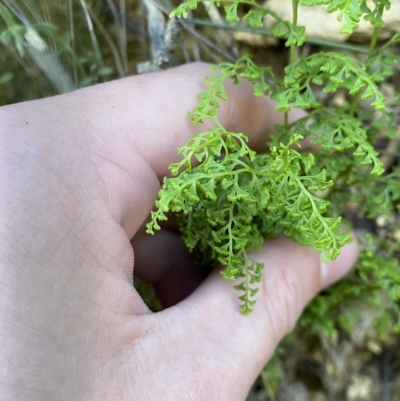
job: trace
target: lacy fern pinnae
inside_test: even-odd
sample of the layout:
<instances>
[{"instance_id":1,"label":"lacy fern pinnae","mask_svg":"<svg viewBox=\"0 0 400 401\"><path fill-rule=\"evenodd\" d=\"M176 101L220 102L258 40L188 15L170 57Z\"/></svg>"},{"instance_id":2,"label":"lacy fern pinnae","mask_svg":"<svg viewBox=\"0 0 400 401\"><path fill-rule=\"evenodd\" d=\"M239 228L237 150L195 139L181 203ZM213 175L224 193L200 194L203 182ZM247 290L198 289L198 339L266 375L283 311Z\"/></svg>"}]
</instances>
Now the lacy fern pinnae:
<instances>
[{"instance_id":1,"label":"lacy fern pinnae","mask_svg":"<svg viewBox=\"0 0 400 401\"><path fill-rule=\"evenodd\" d=\"M378 132L390 135L393 116L385 108L385 98L379 89L379 83L387 76L393 73L393 66L400 62L400 57L390 53L390 45L400 42L400 34L396 34L385 46L376 50L376 40L379 29L383 26L382 12L390 7L389 0L374 0L374 9L370 11L365 2L326 0L293 0L293 21L283 20L272 11L252 0L232 0L223 2L227 21L239 22L238 5L245 4L253 7L242 17L251 27L262 28L264 16L268 14L276 19L276 25L271 28L271 33L279 38L286 38L286 46L290 48L290 63L285 69L284 80L278 80L270 67L256 66L247 54L234 63L223 62L211 69L212 75L206 78L208 89L199 95L200 102L191 114L195 124L207 119L213 120L217 128L199 134L179 150L183 157L182 161L170 166L172 178L165 178L147 232L152 233L160 228L159 221L167 220L166 213L173 212L177 214L184 243L195 255L198 262L210 265L222 264L225 268L221 273L227 280L242 279L235 288L241 292L242 311L245 315L251 312L263 266L250 257L249 253L260 249L265 238L285 234L304 246L313 247L327 259L335 259L342 246L350 241L350 234L341 225L341 206L349 202L366 203L356 191L351 191L349 187L368 186L371 192L364 196L373 205L373 192L382 187L384 169L374 148L374 142ZM247 79L253 86L255 96L269 96L277 101L277 109L285 114L285 124L277 127L271 138L269 153L260 154L249 149L246 135L227 131L218 120L217 111L220 101L228 100L223 84L227 78L238 84L239 79ZM299 3L307 6L328 5L328 12L339 11L339 17L343 22L342 33L349 33L357 28L360 18L367 20L374 26L369 58L364 64L349 55L332 52L313 54L306 58L296 58L295 48L306 42L305 27L297 25L297 11ZM324 107L314 96L314 89L320 85L324 93L333 93L340 89L347 90L349 101L339 108ZM377 121L362 122L360 116L366 114L361 101L371 99L370 107L380 113L380 130L376 128ZM201 0L187 0L170 15L187 17L187 11L196 9ZM308 116L289 124L287 114L291 107L310 109ZM300 147L300 142L311 134L313 144L318 145L318 150L308 151ZM386 203L389 212L394 207L390 200Z\"/></svg>"}]
</instances>

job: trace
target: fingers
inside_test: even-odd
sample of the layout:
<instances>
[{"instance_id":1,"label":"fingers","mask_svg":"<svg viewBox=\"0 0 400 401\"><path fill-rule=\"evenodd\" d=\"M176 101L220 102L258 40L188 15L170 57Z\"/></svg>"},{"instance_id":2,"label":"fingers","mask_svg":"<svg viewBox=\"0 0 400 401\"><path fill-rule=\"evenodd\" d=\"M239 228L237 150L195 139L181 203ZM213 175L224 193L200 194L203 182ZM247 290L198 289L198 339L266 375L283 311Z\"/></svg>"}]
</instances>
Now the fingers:
<instances>
[{"instance_id":1,"label":"fingers","mask_svg":"<svg viewBox=\"0 0 400 401\"><path fill-rule=\"evenodd\" d=\"M168 166L182 157L177 152L177 148L183 145L198 132L206 130L210 122L195 127L187 113L199 103L197 95L205 89L204 78L210 74L208 65L199 63L183 66L164 72L132 77L92 87L67 94L52 101L52 105L59 101L58 109L63 109L67 119L79 127L78 140L82 142L83 136L91 146L90 153L95 155L102 182L106 184L110 199L110 207L115 218L125 229L129 236L133 235L144 220L153 206L162 178L169 174ZM219 121L230 130L244 133L250 137L250 145L256 148L264 147L267 140L267 133L284 117L275 111L273 102L265 97L255 99L251 84L244 81L237 85L227 83L228 101L220 101ZM65 105L71 106L72 111Z\"/></svg>"},{"instance_id":2,"label":"fingers","mask_svg":"<svg viewBox=\"0 0 400 401\"><path fill-rule=\"evenodd\" d=\"M97 135L118 133L118 138L123 141L123 146L130 148L146 160L160 180L168 173L168 167L171 162L179 160L177 148L183 145L198 132L206 130L210 123L206 122L195 127L187 113L199 103L197 95L205 90L204 77L210 74L209 65L198 63L183 66L163 72L138 76L93 87L80 92L80 105L85 108L86 117L96 125ZM266 97L255 98L252 87L246 80L237 85L227 82L228 101L220 101L219 120L229 130L243 133L249 136L253 146L265 146L268 132L272 130L276 124L283 122L283 115L274 109L275 103ZM106 112L105 107L112 108Z\"/></svg>"},{"instance_id":3,"label":"fingers","mask_svg":"<svg viewBox=\"0 0 400 401\"><path fill-rule=\"evenodd\" d=\"M232 283L224 281L218 272L213 273L188 299L170 310L172 315L174 311L184 310L187 317L186 330L196 337L191 339L197 347L207 348L209 343L219 349L219 357L225 359L226 364L237 371L230 372L249 388L260 371L270 357L281 338L292 329L305 305L325 286L330 284L346 273L355 263L358 252L357 244L353 242L342 249L341 255L332 263L322 268L319 255L309 248L302 247L287 239L280 237L267 242L262 251L253 257L265 264L262 281L254 310L249 316L244 316L239 313L237 294L232 287Z\"/></svg>"},{"instance_id":4,"label":"fingers","mask_svg":"<svg viewBox=\"0 0 400 401\"><path fill-rule=\"evenodd\" d=\"M168 172L168 167L170 163L179 159L177 148L183 145L198 132L208 130L210 122L194 126L188 114L199 102L198 95L206 89L204 78L210 74L209 65L200 63L183 66L163 72L143 75L89 88L85 96L90 98L90 108L86 112L95 116L100 133L106 130L108 135L112 132L124 132L125 145L131 146L134 144L139 154L146 160L161 180ZM251 84L244 80L235 86L230 80L225 83L229 101L220 100L219 118L222 125L233 132L242 132L249 136L251 146L257 148L264 147L268 139L267 134L273 130L275 125L283 122L283 114L275 110L275 102L266 97L255 98ZM291 118L293 120L305 114L302 110L295 109ZM112 112L104 113L104 105L112 106ZM81 104L86 102L83 98Z\"/></svg>"},{"instance_id":5,"label":"fingers","mask_svg":"<svg viewBox=\"0 0 400 401\"><path fill-rule=\"evenodd\" d=\"M209 271L202 271L194 262L193 257L182 242L178 233L167 230L155 232L155 236L151 236L140 230L131 242L135 251L135 274L143 280L153 285L155 292L163 307L167 308L178 303L190 295L201 283L205 278Z\"/></svg>"}]
</instances>

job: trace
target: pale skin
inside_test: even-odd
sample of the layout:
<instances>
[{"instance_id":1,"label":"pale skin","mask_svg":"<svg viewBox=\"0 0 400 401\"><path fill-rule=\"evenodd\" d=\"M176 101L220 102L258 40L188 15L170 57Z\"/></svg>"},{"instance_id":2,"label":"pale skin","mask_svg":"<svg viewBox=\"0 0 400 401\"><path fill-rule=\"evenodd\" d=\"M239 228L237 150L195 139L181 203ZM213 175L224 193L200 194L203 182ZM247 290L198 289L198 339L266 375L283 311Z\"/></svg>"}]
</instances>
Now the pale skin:
<instances>
[{"instance_id":1,"label":"pale skin","mask_svg":"<svg viewBox=\"0 0 400 401\"><path fill-rule=\"evenodd\" d=\"M345 247L338 258L328 266L321 267L320 255L283 237L266 242L261 252L252 256L266 265L254 312L246 317L240 314L236 291L215 270L203 281L174 230L167 230L152 237L144 234L143 225L154 205L162 178L168 173L168 164L179 159L175 149L206 126L194 127L185 113L197 104L196 94L204 89L203 79L208 73L208 65L194 64L161 73L129 78L47 99L0 108L0 399L10 401L98 400L117 401L202 400L243 401L257 375L272 354L280 339L292 329L305 305L324 287L339 279L352 267L357 257L357 245L353 243ZM260 149L266 141L266 135L281 118L268 98L254 98L249 85L242 83L237 86L228 85L229 101L221 105L220 120L230 130L248 134L252 148ZM133 273L155 284L160 299L168 308L160 313L151 313L132 285Z\"/></svg>"}]
</instances>

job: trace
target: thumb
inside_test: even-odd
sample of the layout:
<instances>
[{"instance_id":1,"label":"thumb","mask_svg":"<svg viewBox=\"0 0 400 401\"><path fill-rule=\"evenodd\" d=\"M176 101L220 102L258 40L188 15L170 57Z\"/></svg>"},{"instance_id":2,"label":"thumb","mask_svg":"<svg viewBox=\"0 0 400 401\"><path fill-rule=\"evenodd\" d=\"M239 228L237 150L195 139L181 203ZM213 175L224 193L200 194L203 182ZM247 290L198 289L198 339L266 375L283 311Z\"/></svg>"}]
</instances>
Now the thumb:
<instances>
[{"instance_id":1,"label":"thumb","mask_svg":"<svg viewBox=\"0 0 400 401\"><path fill-rule=\"evenodd\" d=\"M257 260L264 263L263 277L257 296L257 302L253 311L249 316L241 315L238 306L237 292L233 288L232 283L224 280L218 272L214 272L192 295L175 308L184 307L192 318L187 321L191 333L196 332L201 335L203 344L213 344L219 347L218 357L224 358L229 362L236 380L240 381L245 392L241 395L237 394L231 399L244 399L246 393L284 335L292 330L304 307L321 289L337 280L349 271L356 261L358 254L358 247L355 241L343 248L338 258L329 264L323 264L319 255L310 248L303 247L286 238L280 237L266 242L261 252L252 256Z\"/></svg>"}]
</instances>

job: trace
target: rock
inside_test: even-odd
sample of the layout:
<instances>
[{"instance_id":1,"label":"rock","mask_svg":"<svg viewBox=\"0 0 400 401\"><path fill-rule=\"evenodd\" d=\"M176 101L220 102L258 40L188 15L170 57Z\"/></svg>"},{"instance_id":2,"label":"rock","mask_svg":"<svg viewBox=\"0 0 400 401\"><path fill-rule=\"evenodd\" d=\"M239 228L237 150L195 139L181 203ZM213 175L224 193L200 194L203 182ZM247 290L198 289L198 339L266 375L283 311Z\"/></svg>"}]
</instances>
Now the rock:
<instances>
[{"instance_id":1,"label":"rock","mask_svg":"<svg viewBox=\"0 0 400 401\"><path fill-rule=\"evenodd\" d=\"M342 42L347 40L351 36L352 41L363 42L368 40L372 37L373 27L368 21L360 20L359 28L351 35L344 35L339 33L343 23L337 20L338 12L331 13L327 13L327 6L320 6L306 7L299 4L298 24L306 27L306 34L310 37ZM380 30L380 39L386 39L391 37L396 30L400 30L400 0L391 0L391 8L383 12L383 19L386 23L386 27ZM292 0L269 0L263 5L276 12L282 19L292 21ZM270 27L276 24L276 20L269 15L267 15L264 20L266 27ZM368 0L367 3L370 9L374 9L373 0Z\"/></svg>"},{"instance_id":2,"label":"rock","mask_svg":"<svg viewBox=\"0 0 400 401\"><path fill-rule=\"evenodd\" d=\"M367 401L374 400L370 397L372 396L373 382L368 376L361 375L357 375L352 378L351 383L346 392L347 401Z\"/></svg>"},{"instance_id":3,"label":"rock","mask_svg":"<svg viewBox=\"0 0 400 401\"><path fill-rule=\"evenodd\" d=\"M286 400L295 401L308 401L310 400L309 395L307 388L302 382L298 381L294 382L294 383L287 386L284 391L285 398Z\"/></svg>"}]
</instances>

